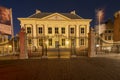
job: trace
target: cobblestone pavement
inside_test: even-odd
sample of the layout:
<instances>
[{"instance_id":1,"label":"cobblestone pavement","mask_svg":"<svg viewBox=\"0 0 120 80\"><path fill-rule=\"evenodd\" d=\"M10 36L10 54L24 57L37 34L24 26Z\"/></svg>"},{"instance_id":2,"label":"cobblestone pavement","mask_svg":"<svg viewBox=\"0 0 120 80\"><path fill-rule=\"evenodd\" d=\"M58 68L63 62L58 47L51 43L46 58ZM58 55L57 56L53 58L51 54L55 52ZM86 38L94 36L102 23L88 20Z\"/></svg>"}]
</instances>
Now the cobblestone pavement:
<instances>
[{"instance_id":1,"label":"cobblestone pavement","mask_svg":"<svg viewBox=\"0 0 120 80\"><path fill-rule=\"evenodd\" d=\"M111 57L97 58L79 57L80 58L68 59L37 59L19 60L1 60L0 63L0 80L120 80L120 57Z\"/></svg>"}]
</instances>

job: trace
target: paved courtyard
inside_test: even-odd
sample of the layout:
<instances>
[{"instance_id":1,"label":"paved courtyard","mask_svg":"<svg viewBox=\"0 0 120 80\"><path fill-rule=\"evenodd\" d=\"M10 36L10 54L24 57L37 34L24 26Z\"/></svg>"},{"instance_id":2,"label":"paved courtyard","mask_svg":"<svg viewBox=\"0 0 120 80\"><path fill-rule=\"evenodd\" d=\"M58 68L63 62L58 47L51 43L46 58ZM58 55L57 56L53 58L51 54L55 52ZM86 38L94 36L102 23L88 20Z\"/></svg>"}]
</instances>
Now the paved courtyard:
<instances>
[{"instance_id":1,"label":"paved courtyard","mask_svg":"<svg viewBox=\"0 0 120 80\"><path fill-rule=\"evenodd\" d=\"M59 58L53 59L37 59L19 60L20 59L16 60L17 59L11 60L0 60L0 80L120 80L120 57L106 57L102 58L100 57L94 58L82 57L78 57L80 58L68 59L57 59Z\"/></svg>"}]
</instances>

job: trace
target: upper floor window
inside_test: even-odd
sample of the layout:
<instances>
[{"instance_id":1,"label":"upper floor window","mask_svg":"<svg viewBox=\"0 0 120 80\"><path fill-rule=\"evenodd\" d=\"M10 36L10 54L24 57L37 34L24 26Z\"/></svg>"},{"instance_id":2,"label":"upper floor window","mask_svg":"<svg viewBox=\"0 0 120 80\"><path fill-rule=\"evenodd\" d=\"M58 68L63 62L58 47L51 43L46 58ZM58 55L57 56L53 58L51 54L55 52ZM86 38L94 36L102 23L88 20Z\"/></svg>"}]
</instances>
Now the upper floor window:
<instances>
[{"instance_id":1,"label":"upper floor window","mask_svg":"<svg viewBox=\"0 0 120 80\"><path fill-rule=\"evenodd\" d=\"M112 36L110 34L109 36L105 36L105 40L112 40Z\"/></svg>"},{"instance_id":2,"label":"upper floor window","mask_svg":"<svg viewBox=\"0 0 120 80\"><path fill-rule=\"evenodd\" d=\"M72 34L74 34L74 28L70 28L71 35Z\"/></svg>"},{"instance_id":3,"label":"upper floor window","mask_svg":"<svg viewBox=\"0 0 120 80\"><path fill-rule=\"evenodd\" d=\"M52 28L50 26L48 29L48 34L52 34Z\"/></svg>"},{"instance_id":4,"label":"upper floor window","mask_svg":"<svg viewBox=\"0 0 120 80\"><path fill-rule=\"evenodd\" d=\"M31 33L31 27L27 27L27 33Z\"/></svg>"},{"instance_id":5,"label":"upper floor window","mask_svg":"<svg viewBox=\"0 0 120 80\"><path fill-rule=\"evenodd\" d=\"M106 30L105 33L113 33L113 30Z\"/></svg>"},{"instance_id":6,"label":"upper floor window","mask_svg":"<svg viewBox=\"0 0 120 80\"><path fill-rule=\"evenodd\" d=\"M107 36L105 36L105 40L107 40Z\"/></svg>"},{"instance_id":7,"label":"upper floor window","mask_svg":"<svg viewBox=\"0 0 120 80\"><path fill-rule=\"evenodd\" d=\"M108 40L112 40L112 36L108 36Z\"/></svg>"},{"instance_id":8,"label":"upper floor window","mask_svg":"<svg viewBox=\"0 0 120 80\"><path fill-rule=\"evenodd\" d=\"M55 34L58 34L59 33L58 29L59 30L56 26L55 30Z\"/></svg>"},{"instance_id":9,"label":"upper floor window","mask_svg":"<svg viewBox=\"0 0 120 80\"><path fill-rule=\"evenodd\" d=\"M43 33L43 28L41 27L38 28L38 33L41 34Z\"/></svg>"},{"instance_id":10,"label":"upper floor window","mask_svg":"<svg viewBox=\"0 0 120 80\"><path fill-rule=\"evenodd\" d=\"M61 28L61 33L64 34L65 34L65 28Z\"/></svg>"},{"instance_id":11,"label":"upper floor window","mask_svg":"<svg viewBox=\"0 0 120 80\"><path fill-rule=\"evenodd\" d=\"M84 34L85 32L85 28L81 28L80 30L81 32L79 33Z\"/></svg>"}]
</instances>

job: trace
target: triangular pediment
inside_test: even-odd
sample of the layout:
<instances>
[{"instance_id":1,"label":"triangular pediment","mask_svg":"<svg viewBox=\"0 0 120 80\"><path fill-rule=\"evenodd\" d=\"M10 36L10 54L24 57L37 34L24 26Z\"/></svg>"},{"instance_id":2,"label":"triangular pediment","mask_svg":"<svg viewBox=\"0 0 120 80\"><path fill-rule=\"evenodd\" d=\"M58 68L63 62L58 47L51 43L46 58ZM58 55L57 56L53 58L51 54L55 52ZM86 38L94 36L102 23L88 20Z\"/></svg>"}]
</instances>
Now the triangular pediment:
<instances>
[{"instance_id":1,"label":"triangular pediment","mask_svg":"<svg viewBox=\"0 0 120 80\"><path fill-rule=\"evenodd\" d=\"M61 14L57 13L53 13L53 14L47 16L42 18L42 19L51 20L69 20L71 19Z\"/></svg>"}]
</instances>

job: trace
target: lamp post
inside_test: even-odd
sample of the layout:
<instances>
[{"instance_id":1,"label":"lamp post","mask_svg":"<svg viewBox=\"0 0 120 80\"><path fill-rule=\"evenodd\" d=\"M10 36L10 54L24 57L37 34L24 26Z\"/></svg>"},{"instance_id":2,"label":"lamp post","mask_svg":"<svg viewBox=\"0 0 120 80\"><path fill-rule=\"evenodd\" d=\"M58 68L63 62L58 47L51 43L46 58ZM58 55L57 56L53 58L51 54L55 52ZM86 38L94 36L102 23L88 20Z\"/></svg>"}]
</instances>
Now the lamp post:
<instances>
[{"instance_id":1,"label":"lamp post","mask_svg":"<svg viewBox=\"0 0 120 80\"><path fill-rule=\"evenodd\" d=\"M75 42L76 38L73 39L70 40L72 41L73 40L71 47L72 48L71 51L72 51L71 58L75 58L76 56L76 40Z\"/></svg>"},{"instance_id":2,"label":"lamp post","mask_svg":"<svg viewBox=\"0 0 120 80\"><path fill-rule=\"evenodd\" d=\"M98 48L101 46L98 44L96 44L96 55L98 51Z\"/></svg>"},{"instance_id":3,"label":"lamp post","mask_svg":"<svg viewBox=\"0 0 120 80\"><path fill-rule=\"evenodd\" d=\"M59 45L60 47L59 40L57 45L58 49L58 58L60 58L60 52Z\"/></svg>"},{"instance_id":4,"label":"lamp post","mask_svg":"<svg viewBox=\"0 0 120 80\"><path fill-rule=\"evenodd\" d=\"M45 40L43 44L43 53L42 58L47 58L47 46L48 42L45 38Z\"/></svg>"}]
</instances>

